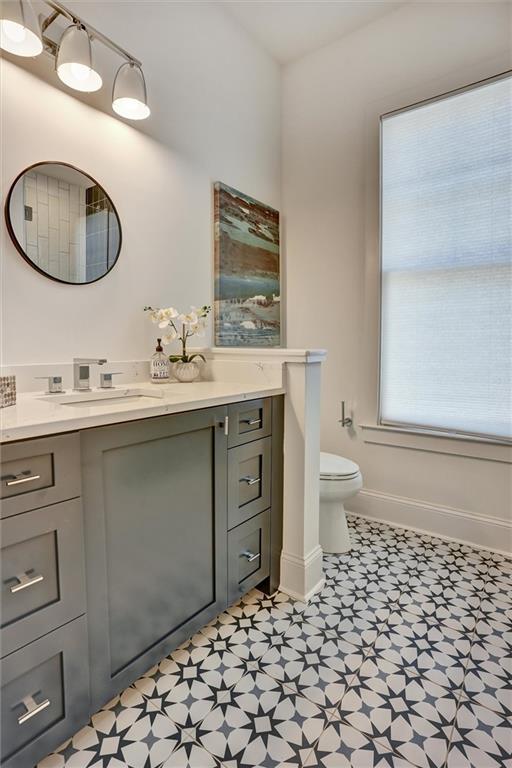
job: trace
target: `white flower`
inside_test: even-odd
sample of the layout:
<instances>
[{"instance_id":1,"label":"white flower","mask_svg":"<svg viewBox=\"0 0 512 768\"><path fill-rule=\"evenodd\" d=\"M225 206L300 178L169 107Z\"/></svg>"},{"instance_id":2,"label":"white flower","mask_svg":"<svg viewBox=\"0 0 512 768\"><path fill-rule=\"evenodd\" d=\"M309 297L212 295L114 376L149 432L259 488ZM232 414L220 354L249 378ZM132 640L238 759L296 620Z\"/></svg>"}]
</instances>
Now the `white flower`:
<instances>
[{"instance_id":1,"label":"white flower","mask_svg":"<svg viewBox=\"0 0 512 768\"><path fill-rule=\"evenodd\" d=\"M178 319L183 325L192 326L198 324L198 316L195 311L191 311L191 312L184 314L179 315Z\"/></svg>"},{"instance_id":2,"label":"white flower","mask_svg":"<svg viewBox=\"0 0 512 768\"><path fill-rule=\"evenodd\" d=\"M172 343L178 336L178 334L175 329L170 329L172 330L168 333L162 336L162 341L163 345L168 345Z\"/></svg>"},{"instance_id":3,"label":"white flower","mask_svg":"<svg viewBox=\"0 0 512 768\"><path fill-rule=\"evenodd\" d=\"M249 320L245 321L242 321L240 325L246 329L256 329L256 326L254 322Z\"/></svg>"},{"instance_id":4,"label":"white flower","mask_svg":"<svg viewBox=\"0 0 512 768\"><path fill-rule=\"evenodd\" d=\"M157 323L160 328L165 328L170 324L170 320L178 315L177 311L174 308L171 307L167 308L154 310L151 314L151 319L153 323Z\"/></svg>"},{"instance_id":5,"label":"white flower","mask_svg":"<svg viewBox=\"0 0 512 768\"><path fill-rule=\"evenodd\" d=\"M189 334L200 336L205 336L205 325L204 321L200 320L194 324L189 326L188 329Z\"/></svg>"}]
</instances>

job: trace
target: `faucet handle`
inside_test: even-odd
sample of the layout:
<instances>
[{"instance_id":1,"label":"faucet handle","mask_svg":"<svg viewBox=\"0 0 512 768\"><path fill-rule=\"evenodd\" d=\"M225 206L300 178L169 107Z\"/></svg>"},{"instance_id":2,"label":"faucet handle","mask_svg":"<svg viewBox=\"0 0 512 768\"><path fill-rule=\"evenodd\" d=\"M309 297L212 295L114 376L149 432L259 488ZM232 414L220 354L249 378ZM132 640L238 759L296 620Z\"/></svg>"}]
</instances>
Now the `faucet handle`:
<instances>
[{"instance_id":1,"label":"faucet handle","mask_svg":"<svg viewBox=\"0 0 512 768\"><path fill-rule=\"evenodd\" d=\"M122 372L106 372L104 373L100 373L100 388L113 388L112 377L116 375L122 375Z\"/></svg>"},{"instance_id":2,"label":"faucet handle","mask_svg":"<svg viewBox=\"0 0 512 768\"><path fill-rule=\"evenodd\" d=\"M63 393L62 384L62 376L38 376L34 379L43 379L47 381L48 385L48 389L46 394Z\"/></svg>"}]
</instances>

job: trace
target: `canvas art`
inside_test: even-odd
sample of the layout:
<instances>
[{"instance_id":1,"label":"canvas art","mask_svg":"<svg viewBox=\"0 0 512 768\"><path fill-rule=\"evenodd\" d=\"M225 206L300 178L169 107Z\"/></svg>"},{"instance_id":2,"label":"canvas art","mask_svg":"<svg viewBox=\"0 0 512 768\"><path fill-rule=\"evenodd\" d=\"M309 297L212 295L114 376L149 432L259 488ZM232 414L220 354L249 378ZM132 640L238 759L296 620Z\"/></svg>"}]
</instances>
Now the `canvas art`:
<instances>
[{"instance_id":1,"label":"canvas art","mask_svg":"<svg viewBox=\"0 0 512 768\"><path fill-rule=\"evenodd\" d=\"M215 345L224 347L237 346L267 347L280 345L280 264L279 241L279 212L272 208L219 182L214 185L215 262L214 317Z\"/></svg>"}]
</instances>

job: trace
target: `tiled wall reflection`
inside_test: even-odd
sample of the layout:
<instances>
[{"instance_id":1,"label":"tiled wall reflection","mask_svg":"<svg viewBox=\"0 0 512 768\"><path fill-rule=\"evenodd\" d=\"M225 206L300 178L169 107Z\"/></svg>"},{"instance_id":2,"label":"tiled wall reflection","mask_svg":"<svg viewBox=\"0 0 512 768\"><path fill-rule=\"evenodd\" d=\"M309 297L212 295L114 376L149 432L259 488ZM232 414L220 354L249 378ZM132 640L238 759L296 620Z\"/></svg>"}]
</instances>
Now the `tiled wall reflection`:
<instances>
[{"instance_id":1,"label":"tiled wall reflection","mask_svg":"<svg viewBox=\"0 0 512 768\"><path fill-rule=\"evenodd\" d=\"M26 252L30 259L43 270L64 280L79 282L86 280L86 188L53 178L45 174L33 172L24 175L25 232Z\"/></svg>"},{"instance_id":2,"label":"tiled wall reflection","mask_svg":"<svg viewBox=\"0 0 512 768\"><path fill-rule=\"evenodd\" d=\"M92 281L106 273L116 259L119 245L119 230L116 217L109 201L101 187L95 185L86 189L86 251L87 255L86 264L86 281Z\"/></svg>"}]
</instances>

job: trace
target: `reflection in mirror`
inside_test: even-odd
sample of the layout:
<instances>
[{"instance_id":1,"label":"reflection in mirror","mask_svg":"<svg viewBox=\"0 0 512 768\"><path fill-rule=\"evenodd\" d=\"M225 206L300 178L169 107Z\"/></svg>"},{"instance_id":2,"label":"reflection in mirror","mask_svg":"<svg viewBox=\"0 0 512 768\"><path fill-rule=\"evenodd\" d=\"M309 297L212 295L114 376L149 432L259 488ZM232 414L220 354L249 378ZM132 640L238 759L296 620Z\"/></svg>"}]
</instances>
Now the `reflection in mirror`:
<instances>
[{"instance_id":1,"label":"reflection in mirror","mask_svg":"<svg viewBox=\"0 0 512 768\"><path fill-rule=\"evenodd\" d=\"M6 220L10 235L19 252L36 269L49 277L62 282L80 284L93 282L104 276L114 265L118 257L121 244L121 230L118 216L112 202L104 189L86 174L66 164L53 162L34 165L22 173L13 184L6 202Z\"/></svg>"}]
</instances>

